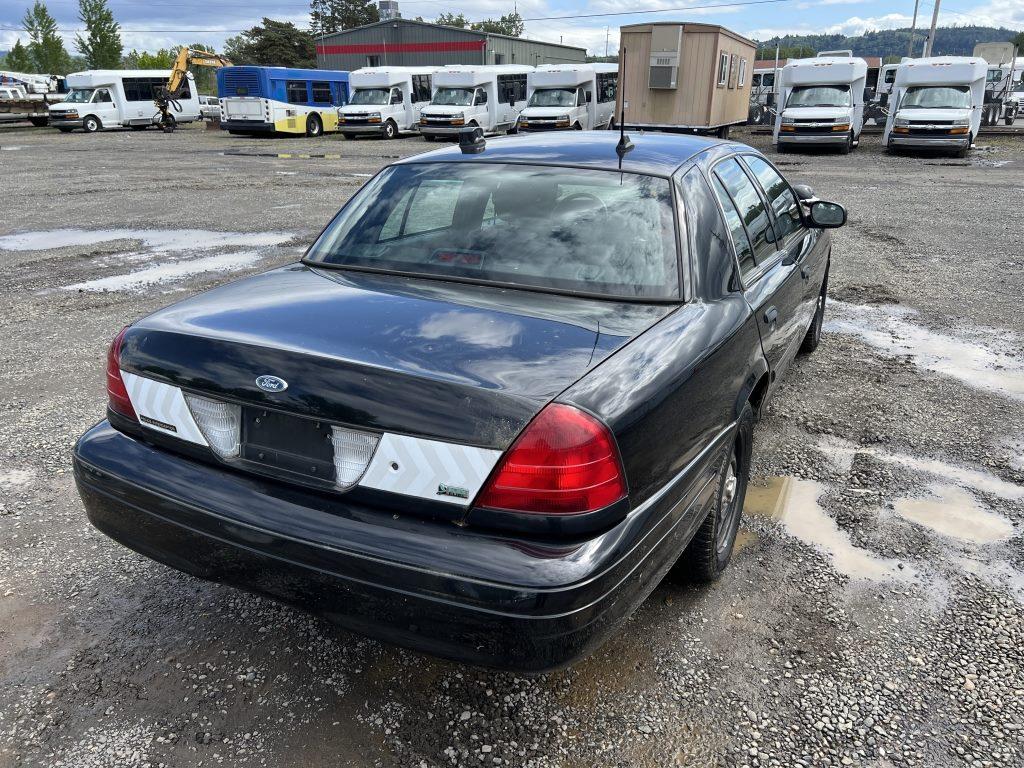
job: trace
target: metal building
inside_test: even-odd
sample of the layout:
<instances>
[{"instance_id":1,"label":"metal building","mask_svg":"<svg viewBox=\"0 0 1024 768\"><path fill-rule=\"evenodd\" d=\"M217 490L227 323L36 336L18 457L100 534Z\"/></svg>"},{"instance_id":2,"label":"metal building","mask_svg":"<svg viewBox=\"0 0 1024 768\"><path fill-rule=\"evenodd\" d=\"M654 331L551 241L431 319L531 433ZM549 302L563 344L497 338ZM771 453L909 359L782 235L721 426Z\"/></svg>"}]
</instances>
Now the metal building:
<instances>
[{"instance_id":1,"label":"metal building","mask_svg":"<svg viewBox=\"0 0 1024 768\"><path fill-rule=\"evenodd\" d=\"M318 68L349 71L368 66L441 66L453 64L519 64L532 66L586 61L586 49L398 18L338 32L320 38L317 43Z\"/></svg>"}]
</instances>

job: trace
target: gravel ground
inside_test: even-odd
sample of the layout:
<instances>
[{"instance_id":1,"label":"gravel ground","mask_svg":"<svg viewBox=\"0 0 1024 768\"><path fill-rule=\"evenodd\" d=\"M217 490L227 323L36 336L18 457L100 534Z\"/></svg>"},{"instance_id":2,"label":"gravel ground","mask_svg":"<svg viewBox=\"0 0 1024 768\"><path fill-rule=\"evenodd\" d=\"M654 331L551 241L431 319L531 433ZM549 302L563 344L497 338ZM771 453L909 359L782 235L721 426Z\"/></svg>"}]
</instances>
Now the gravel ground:
<instances>
[{"instance_id":1,"label":"gravel ground","mask_svg":"<svg viewBox=\"0 0 1024 768\"><path fill-rule=\"evenodd\" d=\"M1024 461L1024 258L1022 254L1024 151L1019 137L992 138L965 160L886 156L871 136L851 156L786 154L775 158L787 175L848 206L851 223L835 235L828 326L819 352L797 360L756 433L754 478L737 552L727 575L709 587L665 582L606 646L568 671L528 678L462 667L365 640L266 600L182 575L121 548L88 526L70 477L70 451L76 437L103 415L103 359L109 339L125 324L167 303L239 276L293 260L349 195L385 161L427 148L420 140L244 139L204 130L59 135L51 130L0 129L4 214L0 224L0 740L0 766L627 766L1024 766ZM767 136L747 137L767 151Z\"/></svg>"}]
</instances>

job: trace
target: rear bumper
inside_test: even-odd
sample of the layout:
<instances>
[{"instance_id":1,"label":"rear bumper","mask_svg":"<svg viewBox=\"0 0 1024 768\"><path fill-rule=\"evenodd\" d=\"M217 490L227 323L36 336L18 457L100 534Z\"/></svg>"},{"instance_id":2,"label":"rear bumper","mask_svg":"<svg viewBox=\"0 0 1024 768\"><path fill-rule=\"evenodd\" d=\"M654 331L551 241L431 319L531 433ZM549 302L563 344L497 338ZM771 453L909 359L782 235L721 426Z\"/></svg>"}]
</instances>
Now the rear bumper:
<instances>
[{"instance_id":1,"label":"rear bumper","mask_svg":"<svg viewBox=\"0 0 1024 768\"><path fill-rule=\"evenodd\" d=\"M896 146L926 148L961 148L969 145L970 141L969 135L945 136L932 137L928 136L913 136L890 134L889 145Z\"/></svg>"},{"instance_id":2,"label":"rear bumper","mask_svg":"<svg viewBox=\"0 0 1024 768\"><path fill-rule=\"evenodd\" d=\"M226 120L222 118L220 123L220 127L225 130L230 130L257 133L267 133L274 132L275 128L274 124L260 121Z\"/></svg>"},{"instance_id":3,"label":"rear bumper","mask_svg":"<svg viewBox=\"0 0 1024 768\"><path fill-rule=\"evenodd\" d=\"M523 672L539 672L564 666L592 650L649 594L682 550L706 512L714 491L713 469L687 479L685 494L667 493L604 533L581 543L545 544L460 528L451 524L392 514L188 459L124 435L103 421L83 436L75 448L74 467L77 486L91 523L108 536L146 556L192 575L262 594L317 614L352 631L436 655L474 664Z\"/></svg>"}]
</instances>

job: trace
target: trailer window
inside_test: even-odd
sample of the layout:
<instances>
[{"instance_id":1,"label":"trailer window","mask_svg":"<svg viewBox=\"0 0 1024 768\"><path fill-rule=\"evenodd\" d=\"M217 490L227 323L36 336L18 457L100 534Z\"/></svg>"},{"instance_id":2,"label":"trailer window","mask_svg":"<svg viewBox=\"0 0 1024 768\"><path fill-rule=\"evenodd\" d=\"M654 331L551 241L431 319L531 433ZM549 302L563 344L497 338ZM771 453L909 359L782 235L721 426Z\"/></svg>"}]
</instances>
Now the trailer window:
<instances>
[{"instance_id":1,"label":"trailer window","mask_svg":"<svg viewBox=\"0 0 1024 768\"><path fill-rule=\"evenodd\" d=\"M745 84L746 80L747 60L741 57L739 67L738 86L742 88Z\"/></svg>"},{"instance_id":2,"label":"trailer window","mask_svg":"<svg viewBox=\"0 0 1024 768\"><path fill-rule=\"evenodd\" d=\"M286 102L293 104L306 104L309 100L306 81L300 81L290 80L286 82Z\"/></svg>"},{"instance_id":3,"label":"trailer window","mask_svg":"<svg viewBox=\"0 0 1024 768\"><path fill-rule=\"evenodd\" d=\"M775 252L775 235L763 201L752 182L734 157L716 165L715 174L720 180L734 202L749 235L755 261L759 264L767 260L770 255Z\"/></svg>"},{"instance_id":4,"label":"trailer window","mask_svg":"<svg viewBox=\"0 0 1024 768\"><path fill-rule=\"evenodd\" d=\"M307 260L329 266L367 268L441 278L450 277L631 298L675 298L679 296L677 255L671 186L667 179L637 174L567 168L481 163L417 163L393 166L364 187L314 244Z\"/></svg>"},{"instance_id":5,"label":"trailer window","mask_svg":"<svg viewBox=\"0 0 1024 768\"><path fill-rule=\"evenodd\" d=\"M329 82L319 81L312 82L312 102L318 104L332 104L331 86Z\"/></svg>"},{"instance_id":6,"label":"trailer window","mask_svg":"<svg viewBox=\"0 0 1024 768\"><path fill-rule=\"evenodd\" d=\"M725 87L728 81L729 71L729 53L721 52L719 57L718 74L717 87Z\"/></svg>"}]
</instances>

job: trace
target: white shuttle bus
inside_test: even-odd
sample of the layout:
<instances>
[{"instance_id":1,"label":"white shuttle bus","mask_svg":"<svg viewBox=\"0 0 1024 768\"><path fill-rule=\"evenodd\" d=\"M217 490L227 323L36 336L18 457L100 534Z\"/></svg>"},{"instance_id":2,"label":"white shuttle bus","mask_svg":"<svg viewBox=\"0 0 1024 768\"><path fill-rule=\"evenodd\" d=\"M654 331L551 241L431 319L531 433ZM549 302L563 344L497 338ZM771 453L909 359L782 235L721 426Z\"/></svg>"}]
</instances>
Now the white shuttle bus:
<instances>
[{"instance_id":1,"label":"white shuttle bus","mask_svg":"<svg viewBox=\"0 0 1024 768\"><path fill-rule=\"evenodd\" d=\"M528 100L526 108L520 113L518 129L528 131L559 130L588 130L613 127L618 75L618 64L596 63L594 64L540 65L528 77Z\"/></svg>"},{"instance_id":2,"label":"white shuttle bus","mask_svg":"<svg viewBox=\"0 0 1024 768\"><path fill-rule=\"evenodd\" d=\"M130 127L139 131L159 122L159 114L154 103L154 96L159 89L165 87L171 75L171 70L92 70L67 75L66 81L69 91L62 101L49 105L50 124L65 133L80 127L87 132L116 127ZM200 106L192 73L188 73L178 104L180 111L174 110L171 115L177 124L200 120Z\"/></svg>"},{"instance_id":3,"label":"white shuttle bus","mask_svg":"<svg viewBox=\"0 0 1024 768\"><path fill-rule=\"evenodd\" d=\"M528 74L533 71L533 67L516 65L454 65L437 70L433 77L433 97L429 105L425 106L420 113L420 131L428 141L440 136L455 136L462 127L479 126L485 133L514 132L520 113L526 104Z\"/></svg>"},{"instance_id":4,"label":"white shuttle bus","mask_svg":"<svg viewBox=\"0 0 1024 768\"><path fill-rule=\"evenodd\" d=\"M395 138L399 133L419 130L420 112L430 101L432 96L432 77L437 68L396 67L368 67L351 72L349 76L351 95L349 103L339 110L338 129L346 139L351 139L360 134L380 135L387 139Z\"/></svg>"},{"instance_id":5,"label":"white shuttle bus","mask_svg":"<svg viewBox=\"0 0 1024 768\"><path fill-rule=\"evenodd\" d=\"M904 147L949 149L962 158L966 155L979 131L985 103L985 90L988 66L985 60L979 57L960 57L945 56L908 60L898 66L890 109L883 136L883 143L890 152Z\"/></svg>"},{"instance_id":6,"label":"white shuttle bus","mask_svg":"<svg viewBox=\"0 0 1024 768\"><path fill-rule=\"evenodd\" d=\"M846 52L829 52L813 58L792 60L781 69L779 107L775 122L773 140L780 152L799 146L833 146L846 155L858 143L864 121L864 107L867 64L864 59L853 57Z\"/></svg>"}]
</instances>

